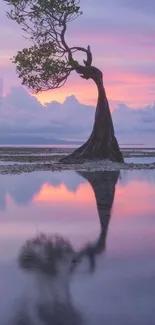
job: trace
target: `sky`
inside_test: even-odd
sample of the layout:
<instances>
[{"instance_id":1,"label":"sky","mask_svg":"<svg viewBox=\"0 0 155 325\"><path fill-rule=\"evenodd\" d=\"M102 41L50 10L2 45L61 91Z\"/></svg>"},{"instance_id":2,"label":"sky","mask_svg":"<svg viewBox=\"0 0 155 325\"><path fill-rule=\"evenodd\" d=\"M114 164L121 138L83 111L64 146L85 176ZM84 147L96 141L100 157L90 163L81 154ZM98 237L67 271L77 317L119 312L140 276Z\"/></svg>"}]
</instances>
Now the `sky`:
<instances>
[{"instance_id":1,"label":"sky","mask_svg":"<svg viewBox=\"0 0 155 325\"><path fill-rule=\"evenodd\" d=\"M68 43L72 46L84 46L91 45L93 56L93 64L103 71L104 83L112 110L116 107L118 103L124 103L132 108L143 107L147 105L151 105L155 99L155 4L154 0L118 0L86 0L88 1L81 0L81 8L83 11L83 15L68 26L67 39ZM0 76L3 80L4 84L3 88L5 95L12 87L20 85L20 81L17 77L14 66L10 59L17 51L28 45L24 37L20 28L6 17L6 4L1 0L0 5ZM64 87L60 89L41 93L38 98L41 103L50 102L54 100L62 103L68 95L75 95L80 102L89 105L95 105L97 95L95 86L92 81L81 80L74 72Z\"/></svg>"}]
</instances>

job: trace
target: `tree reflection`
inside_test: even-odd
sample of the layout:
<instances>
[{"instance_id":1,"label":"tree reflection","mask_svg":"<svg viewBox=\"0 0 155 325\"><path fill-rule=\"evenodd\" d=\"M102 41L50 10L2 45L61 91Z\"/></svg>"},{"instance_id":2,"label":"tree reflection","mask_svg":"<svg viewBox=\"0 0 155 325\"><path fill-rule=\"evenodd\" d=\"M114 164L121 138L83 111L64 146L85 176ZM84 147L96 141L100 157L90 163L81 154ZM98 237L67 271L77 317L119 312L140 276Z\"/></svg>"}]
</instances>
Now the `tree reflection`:
<instances>
[{"instance_id":1,"label":"tree reflection","mask_svg":"<svg viewBox=\"0 0 155 325\"><path fill-rule=\"evenodd\" d=\"M89 243L80 249L80 251L75 252L71 244L63 238L45 234L41 234L35 238L29 239L22 248L19 255L19 267L24 270L34 275L36 295L37 299L28 299L26 303L24 303L16 314L14 319L12 322L13 325L33 325L40 321L45 325L57 324L62 325L66 325L70 324L75 325L83 325L83 319L73 304L70 292L70 284L71 274L76 271L76 266L81 262L83 258L88 258L90 267L89 270L95 270L96 260L96 256L105 250L107 233L115 194L115 186L119 176L119 172L105 171L107 172L78 172L78 174L87 180L90 184L94 192L100 222L101 230L99 236L95 242Z\"/></svg>"},{"instance_id":2,"label":"tree reflection","mask_svg":"<svg viewBox=\"0 0 155 325\"><path fill-rule=\"evenodd\" d=\"M95 265L95 256L99 254L105 250L107 233L108 231L108 227L111 215L115 193L115 187L119 177L119 171L106 171L102 172L102 171L91 173L93 172L82 171L84 172L78 172L78 174L85 178L89 182L93 189L96 200L96 202L99 218L101 229L98 239L94 243L89 243L84 247L81 250L79 254L80 258L87 256L89 260L90 264L90 269L94 271Z\"/></svg>"},{"instance_id":3,"label":"tree reflection","mask_svg":"<svg viewBox=\"0 0 155 325\"><path fill-rule=\"evenodd\" d=\"M30 274L30 280L32 280L29 297L25 299L20 299L20 303L18 303L18 310L11 322L12 325L37 325L41 324L46 325L82 325L82 316L72 303L72 298L70 292L70 283L71 275L73 270L72 266L75 262L76 257L76 253L68 240L66 240L60 236L52 235L40 234L35 237L28 239L21 249L18 260L20 269Z\"/></svg>"}]
</instances>

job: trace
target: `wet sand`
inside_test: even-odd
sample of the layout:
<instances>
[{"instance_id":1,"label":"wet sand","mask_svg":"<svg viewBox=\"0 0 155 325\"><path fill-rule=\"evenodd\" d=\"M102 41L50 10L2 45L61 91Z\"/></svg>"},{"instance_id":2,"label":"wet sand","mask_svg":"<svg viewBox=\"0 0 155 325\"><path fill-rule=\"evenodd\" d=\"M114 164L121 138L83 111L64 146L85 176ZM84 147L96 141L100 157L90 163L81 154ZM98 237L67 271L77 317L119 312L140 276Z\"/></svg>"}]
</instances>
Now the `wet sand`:
<instances>
[{"instance_id":1,"label":"wet sand","mask_svg":"<svg viewBox=\"0 0 155 325\"><path fill-rule=\"evenodd\" d=\"M76 162L68 164L64 163L60 163L60 158L66 157L70 153L75 149L67 148L46 148L6 147L0 147L0 174L19 174L23 172L46 171L61 171L65 170L86 171L97 171L112 170L110 171L119 170L148 169L155 169L155 148L123 148L122 150L125 161L125 164L112 162L108 160L102 160L86 161L80 160Z\"/></svg>"}]
</instances>

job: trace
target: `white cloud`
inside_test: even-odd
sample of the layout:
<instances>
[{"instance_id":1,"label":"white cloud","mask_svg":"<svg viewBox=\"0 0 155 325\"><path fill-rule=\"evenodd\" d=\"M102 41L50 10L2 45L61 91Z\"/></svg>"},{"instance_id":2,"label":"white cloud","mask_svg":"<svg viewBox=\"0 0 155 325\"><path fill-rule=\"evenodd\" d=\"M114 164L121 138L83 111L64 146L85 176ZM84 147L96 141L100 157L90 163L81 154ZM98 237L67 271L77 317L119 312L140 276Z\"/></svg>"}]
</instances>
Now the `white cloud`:
<instances>
[{"instance_id":1,"label":"white cloud","mask_svg":"<svg viewBox=\"0 0 155 325\"><path fill-rule=\"evenodd\" d=\"M112 115L116 133L118 137L118 140L122 143L136 143L151 144L155 144L154 135L155 137L155 104L142 108L132 109L123 104L121 104L114 110Z\"/></svg>"},{"instance_id":2,"label":"white cloud","mask_svg":"<svg viewBox=\"0 0 155 325\"><path fill-rule=\"evenodd\" d=\"M67 97L63 104L54 101L43 106L36 98L32 96L22 87L16 87L11 89L9 93L5 97L1 98L0 105L0 133L1 137L6 137L9 135L15 136L15 135L20 137L24 135L31 137L33 143L33 137L36 136L48 137L60 139L84 139L88 137L92 129L95 111L92 106L88 106L78 102L78 100L73 96ZM143 108L131 109L123 104L119 104L112 114L117 137L121 143L154 143L155 123L155 105L149 106Z\"/></svg>"}]
</instances>

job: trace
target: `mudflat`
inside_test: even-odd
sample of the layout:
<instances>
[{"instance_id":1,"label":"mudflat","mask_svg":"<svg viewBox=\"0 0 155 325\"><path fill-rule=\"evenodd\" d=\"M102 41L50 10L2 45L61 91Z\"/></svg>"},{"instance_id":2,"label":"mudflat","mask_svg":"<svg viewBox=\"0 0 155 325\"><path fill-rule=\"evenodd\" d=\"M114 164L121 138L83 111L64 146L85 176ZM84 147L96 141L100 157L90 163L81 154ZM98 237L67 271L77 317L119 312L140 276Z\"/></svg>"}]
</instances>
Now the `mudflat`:
<instances>
[{"instance_id":1,"label":"mudflat","mask_svg":"<svg viewBox=\"0 0 155 325\"><path fill-rule=\"evenodd\" d=\"M62 147L48 148L16 147L0 147L0 174L18 174L23 172L44 171L55 171L72 170L79 171L77 170L86 171L104 171L109 170L113 171L118 170L148 169L155 169L155 148L123 148L122 150L125 162L124 164L120 163L112 162L108 160L86 160L80 159L72 161L72 160L67 164L59 161L64 157L73 152L74 148L60 148Z\"/></svg>"}]
</instances>

